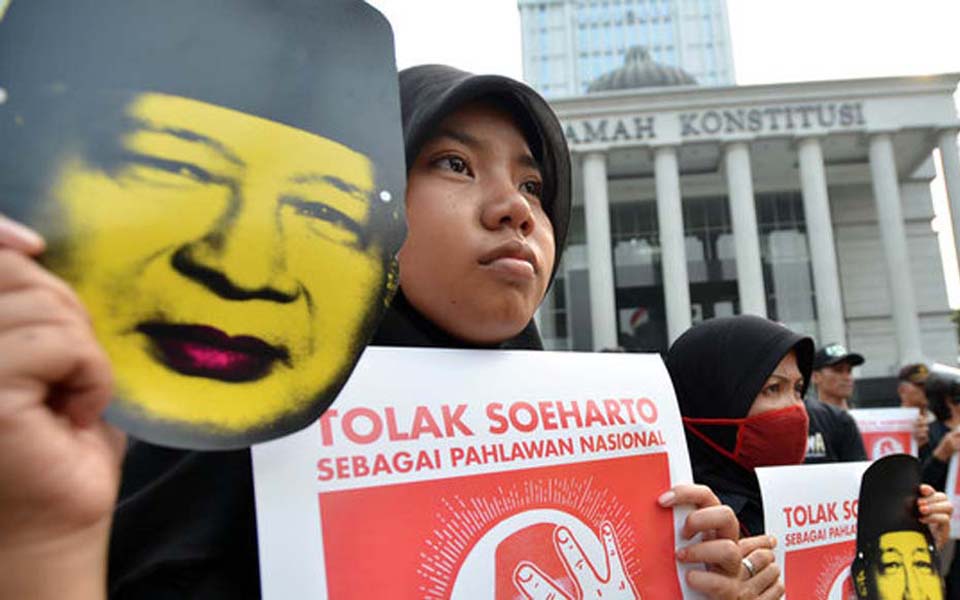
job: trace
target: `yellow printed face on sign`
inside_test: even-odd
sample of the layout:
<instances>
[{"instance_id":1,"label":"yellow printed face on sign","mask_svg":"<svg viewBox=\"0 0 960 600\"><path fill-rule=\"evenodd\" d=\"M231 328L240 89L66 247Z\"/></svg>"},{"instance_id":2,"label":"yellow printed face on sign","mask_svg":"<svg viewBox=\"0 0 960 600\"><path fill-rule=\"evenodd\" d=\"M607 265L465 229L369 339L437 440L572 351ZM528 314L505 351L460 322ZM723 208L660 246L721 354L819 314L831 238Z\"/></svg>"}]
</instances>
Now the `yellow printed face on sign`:
<instances>
[{"instance_id":1,"label":"yellow printed face on sign","mask_svg":"<svg viewBox=\"0 0 960 600\"><path fill-rule=\"evenodd\" d=\"M923 534L916 531L895 531L881 535L879 541L879 561L877 565L875 578L878 598L882 600L899 600L903 598L922 600L942 600L941 583L931 551Z\"/></svg>"},{"instance_id":2,"label":"yellow printed face on sign","mask_svg":"<svg viewBox=\"0 0 960 600\"><path fill-rule=\"evenodd\" d=\"M118 399L110 409L113 420L136 434L159 429L176 444L235 447L272 437L305 414L318 415L325 390L339 388L358 356L386 283L385 251L370 233L375 188L373 166L367 157L329 139L241 112L181 97L147 92L136 96L126 105L125 123L108 151L98 148L66 152L55 175L50 195L69 236L57 268L76 289L92 315L96 333L115 367Z\"/></svg>"}]
</instances>

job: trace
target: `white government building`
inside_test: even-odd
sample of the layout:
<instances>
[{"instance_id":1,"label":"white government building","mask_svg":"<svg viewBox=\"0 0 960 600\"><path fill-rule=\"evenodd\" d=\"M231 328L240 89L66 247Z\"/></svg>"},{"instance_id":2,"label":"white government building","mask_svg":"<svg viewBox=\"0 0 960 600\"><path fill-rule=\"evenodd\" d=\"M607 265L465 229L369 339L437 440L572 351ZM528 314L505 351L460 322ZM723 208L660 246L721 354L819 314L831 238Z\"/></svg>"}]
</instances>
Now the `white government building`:
<instances>
[{"instance_id":1,"label":"white government building","mask_svg":"<svg viewBox=\"0 0 960 600\"><path fill-rule=\"evenodd\" d=\"M694 322L710 317L743 313L767 316L814 337L818 344L840 342L867 357L860 377L890 377L903 363L925 359L955 364L958 352L957 329L951 322L937 237L930 225L934 215L929 183L935 175L932 150L940 148L953 215L953 231L960 231L960 161L956 144L960 127L954 97L960 74L703 88L691 85L648 87L684 77L668 76L670 68L652 63L645 51L634 49L623 66L592 84L593 93L550 101L565 127L574 162L574 212L569 243L557 281L537 316L548 348L594 350L618 346L637 351L662 351Z\"/></svg>"}]
</instances>

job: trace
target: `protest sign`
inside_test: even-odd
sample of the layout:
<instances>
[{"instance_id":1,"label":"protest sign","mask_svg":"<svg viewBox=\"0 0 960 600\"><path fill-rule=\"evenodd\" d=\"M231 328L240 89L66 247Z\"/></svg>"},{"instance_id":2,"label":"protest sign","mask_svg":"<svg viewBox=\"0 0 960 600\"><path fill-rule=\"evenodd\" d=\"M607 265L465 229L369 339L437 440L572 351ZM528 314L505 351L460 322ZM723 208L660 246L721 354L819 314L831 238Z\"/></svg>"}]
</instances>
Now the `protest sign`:
<instances>
[{"instance_id":1,"label":"protest sign","mask_svg":"<svg viewBox=\"0 0 960 600\"><path fill-rule=\"evenodd\" d=\"M404 151L392 33L381 14L361 0L70 0L11 0L0 24L0 213L36 228L49 241L43 264L69 282L91 314L93 328L112 365L117 393L105 417L138 438L168 446L208 449L237 448L281 436L312 423L337 395L388 305L397 283L396 254L404 238Z\"/></svg>"},{"instance_id":2,"label":"protest sign","mask_svg":"<svg viewBox=\"0 0 960 600\"><path fill-rule=\"evenodd\" d=\"M893 408L853 409L849 412L856 422L862 437L867 456L871 461L893 454L910 454L914 456L918 456L918 448L913 433L919 414L919 408Z\"/></svg>"},{"instance_id":3,"label":"protest sign","mask_svg":"<svg viewBox=\"0 0 960 600\"><path fill-rule=\"evenodd\" d=\"M957 476L960 471L960 460L955 452L951 457L948 467L947 479L945 492L948 496L954 508L951 519L950 530L950 537L954 539L960 539L960 477Z\"/></svg>"},{"instance_id":4,"label":"protest sign","mask_svg":"<svg viewBox=\"0 0 960 600\"><path fill-rule=\"evenodd\" d=\"M337 400L317 424L288 437L253 447L253 458L262 587L266 600L290 598L400 598L509 599L550 592L559 600L585 597L664 599L690 597L674 555L686 510L660 508L655 499L675 483L692 481L678 408L667 373L658 356L507 351L477 351L370 347Z\"/></svg>"},{"instance_id":5,"label":"protest sign","mask_svg":"<svg viewBox=\"0 0 960 600\"><path fill-rule=\"evenodd\" d=\"M776 536L779 542L775 550L776 562L782 566L787 598L795 600L848 600L855 597L849 570L856 551L857 507L862 474L870 463L858 462L760 468L756 470L763 497L765 532Z\"/></svg>"}]
</instances>

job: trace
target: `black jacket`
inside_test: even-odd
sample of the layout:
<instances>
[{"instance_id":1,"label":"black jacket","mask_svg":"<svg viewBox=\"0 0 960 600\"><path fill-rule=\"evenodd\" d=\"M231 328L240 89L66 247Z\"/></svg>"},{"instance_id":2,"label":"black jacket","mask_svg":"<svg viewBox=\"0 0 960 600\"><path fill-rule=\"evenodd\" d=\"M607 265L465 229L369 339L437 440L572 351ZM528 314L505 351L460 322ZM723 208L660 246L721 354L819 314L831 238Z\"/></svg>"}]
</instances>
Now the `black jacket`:
<instances>
[{"instance_id":1,"label":"black jacket","mask_svg":"<svg viewBox=\"0 0 960 600\"><path fill-rule=\"evenodd\" d=\"M845 411L816 399L805 399L805 405L809 419L809 434L805 464L859 461L867 460L861 434L853 418Z\"/></svg>"}]
</instances>

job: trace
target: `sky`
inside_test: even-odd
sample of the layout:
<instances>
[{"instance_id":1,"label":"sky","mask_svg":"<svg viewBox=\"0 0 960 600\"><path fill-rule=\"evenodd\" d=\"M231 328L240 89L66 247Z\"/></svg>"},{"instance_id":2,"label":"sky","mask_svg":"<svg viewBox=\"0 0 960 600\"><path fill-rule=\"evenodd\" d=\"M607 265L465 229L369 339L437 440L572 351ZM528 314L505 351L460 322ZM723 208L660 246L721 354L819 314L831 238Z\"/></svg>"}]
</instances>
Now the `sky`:
<instances>
[{"instance_id":1,"label":"sky","mask_svg":"<svg viewBox=\"0 0 960 600\"><path fill-rule=\"evenodd\" d=\"M742 85L799 81L960 72L960 0L727 0L737 84ZM398 68L424 63L444 63L477 73L496 73L522 79L520 19L516 0L366 0L384 14L394 27ZM946 205L946 194L941 176L931 184L937 217L933 224L934 230L944 230L941 240L950 307L960 308L960 279Z\"/></svg>"}]
</instances>

